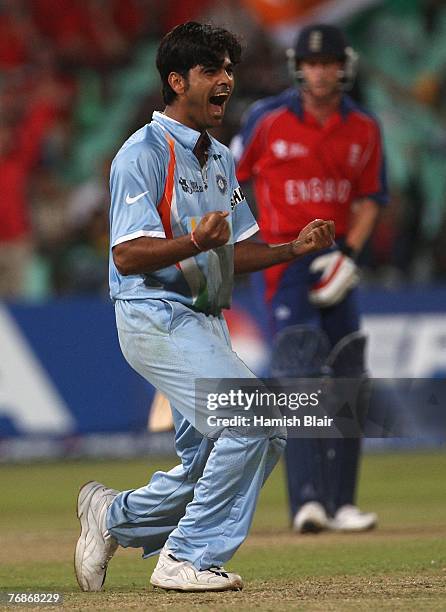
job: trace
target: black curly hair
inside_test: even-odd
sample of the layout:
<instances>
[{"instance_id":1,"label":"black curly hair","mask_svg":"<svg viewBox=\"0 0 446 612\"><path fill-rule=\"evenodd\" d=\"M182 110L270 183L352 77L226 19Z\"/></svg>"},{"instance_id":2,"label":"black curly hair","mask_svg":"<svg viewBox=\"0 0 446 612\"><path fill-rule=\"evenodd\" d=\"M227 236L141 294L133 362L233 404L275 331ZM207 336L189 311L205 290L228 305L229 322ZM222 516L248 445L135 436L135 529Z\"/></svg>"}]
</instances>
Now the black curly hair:
<instances>
[{"instance_id":1,"label":"black curly hair","mask_svg":"<svg viewBox=\"0 0 446 612\"><path fill-rule=\"evenodd\" d=\"M175 101L176 95L168 83L168 77L171 72L177 72L186 78L190 69L198 65L209 67L219 67L223 65L225 53L234 65L240 62L242 49L239 41L235 35L223 28L191 21L177 26L163 38L158 49L156 61L157 68L160 74L162 83L162 91L164 102L168 105Z\"/></svg>"}]
</instances>

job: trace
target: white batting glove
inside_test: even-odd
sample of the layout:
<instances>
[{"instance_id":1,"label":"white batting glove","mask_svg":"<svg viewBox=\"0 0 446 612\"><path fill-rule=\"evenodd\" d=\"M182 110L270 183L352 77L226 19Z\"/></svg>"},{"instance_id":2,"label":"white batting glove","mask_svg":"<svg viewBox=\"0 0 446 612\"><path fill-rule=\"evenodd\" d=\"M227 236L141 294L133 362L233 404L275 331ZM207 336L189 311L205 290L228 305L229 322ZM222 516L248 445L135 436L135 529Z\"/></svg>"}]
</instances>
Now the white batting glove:
<instances>
[{"instance_id":1,"label":"white batting glove","mask_svg":"<svg viewBox=\"0 0 446 612\"><path fill-rule=\"evenodd\" d=\"M309 300L315 307L324 308L333 306L342 300L350 290L358 284L360 278L358 269L353 259L340 251L336 250L315 258L310 266L311 273L321 273L319 280L311 286L309 293Z\"/></svg>"}]
</instances>

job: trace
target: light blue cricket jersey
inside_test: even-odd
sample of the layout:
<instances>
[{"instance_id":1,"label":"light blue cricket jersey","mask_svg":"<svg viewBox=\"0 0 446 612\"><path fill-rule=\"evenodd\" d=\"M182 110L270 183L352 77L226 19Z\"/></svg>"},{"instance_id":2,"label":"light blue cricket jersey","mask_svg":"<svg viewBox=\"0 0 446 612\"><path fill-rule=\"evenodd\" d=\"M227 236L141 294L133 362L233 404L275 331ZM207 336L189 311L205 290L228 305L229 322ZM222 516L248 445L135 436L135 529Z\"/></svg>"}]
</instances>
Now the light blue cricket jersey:
<instances>
[{"instance_id":1,"label":"light blue cricket jersey","mask_svg":"<svg viewBox=\"0 0 446 612\"><path fill-rule=\"evenodd\" d=\"M119 273L110 254L109 276L111 298L128 300L149 298L175 300L206 313L218 314L222 308L230 307L233 282L233 244L249 237L258 231L258 227L236 179L233 159L229 149L210 136L207 165L202 169L193 151L200 133L155 111L151 122L136 132L124 143L112 163L110 183L111 195L111 247L139 237L174 238L188 234L198 223L204 214L217 210L230 212L227 219L231 227L231 237L226 245L197 255L152 273L124 276Z\"/></svg>"}]
</instances>

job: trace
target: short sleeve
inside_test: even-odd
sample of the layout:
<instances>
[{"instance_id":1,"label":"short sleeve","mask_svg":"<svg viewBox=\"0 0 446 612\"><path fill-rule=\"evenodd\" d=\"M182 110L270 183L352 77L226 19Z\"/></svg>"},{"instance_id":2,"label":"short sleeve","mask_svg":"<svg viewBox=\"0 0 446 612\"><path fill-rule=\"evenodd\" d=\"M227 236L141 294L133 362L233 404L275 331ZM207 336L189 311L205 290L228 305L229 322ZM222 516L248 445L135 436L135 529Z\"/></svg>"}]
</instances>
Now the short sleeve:
<instances>
[{"instance_id":1,"label":"short sleeve","mask_svg":"<svg viewBox=\"0 0 446 612\"><path fill-rule=\"evenodd\" d=\"M135 156L123 155L116 157L112 165L110 181L111 201L111 247L123 242L145 236L150 237L165 238L165 232L156 206L162 197L166 172L159 157L152 151L144 151Z\"/></svg>"}]
</instances>

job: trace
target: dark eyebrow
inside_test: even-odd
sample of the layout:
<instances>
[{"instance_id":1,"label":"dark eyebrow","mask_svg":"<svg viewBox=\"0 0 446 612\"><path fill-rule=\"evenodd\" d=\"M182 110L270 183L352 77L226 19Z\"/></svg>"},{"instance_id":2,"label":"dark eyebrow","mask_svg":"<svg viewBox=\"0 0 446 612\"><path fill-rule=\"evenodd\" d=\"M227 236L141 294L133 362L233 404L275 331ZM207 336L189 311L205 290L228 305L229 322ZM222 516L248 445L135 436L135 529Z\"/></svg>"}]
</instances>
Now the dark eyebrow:
<instances>
[{"instance_id":1,"label":"dark eyebrow","mask_svg":"<svg viewBox=\"0 0 446 612\"><path fill-rule=\"evenodd\" d=\"M232 61L228 59L227 64L225 59L218 63L201 64L201 68L202 70L211 69L217 70L221 69L225 69L225 70L229 68L234 69L234 65Z\"/></svg>"}]
</instances>

